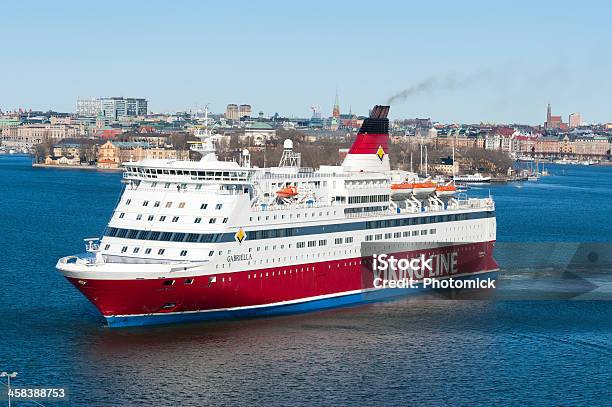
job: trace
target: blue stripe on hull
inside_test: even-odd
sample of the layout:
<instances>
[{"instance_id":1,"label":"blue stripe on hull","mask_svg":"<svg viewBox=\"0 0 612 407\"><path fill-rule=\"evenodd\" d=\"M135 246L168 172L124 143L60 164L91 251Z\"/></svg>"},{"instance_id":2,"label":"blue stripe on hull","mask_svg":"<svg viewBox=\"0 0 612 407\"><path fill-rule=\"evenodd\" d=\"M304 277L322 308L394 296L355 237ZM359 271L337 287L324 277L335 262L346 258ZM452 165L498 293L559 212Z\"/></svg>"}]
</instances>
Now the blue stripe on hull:
<instances>
[{"instance_id":1,"label":"blue stripe on hull","mask_svg":"<svg viewBox=\"0 0 612 407\"><path fill-rule=\"evenodd\" d=\"M109 327L128 327L191 322L249 318L268 316L276 316L308 312L389 300L430 291L431 289L420 286L415 288L395 289L383 289L322 299L313 300L296 303L270 306L264 306L244 309L177 313L124 316L116 316L105 317ZM479 278L496 278L497 270L470 276L460 277L456 279L468 280Z\"/></svg>"}]
</instances>

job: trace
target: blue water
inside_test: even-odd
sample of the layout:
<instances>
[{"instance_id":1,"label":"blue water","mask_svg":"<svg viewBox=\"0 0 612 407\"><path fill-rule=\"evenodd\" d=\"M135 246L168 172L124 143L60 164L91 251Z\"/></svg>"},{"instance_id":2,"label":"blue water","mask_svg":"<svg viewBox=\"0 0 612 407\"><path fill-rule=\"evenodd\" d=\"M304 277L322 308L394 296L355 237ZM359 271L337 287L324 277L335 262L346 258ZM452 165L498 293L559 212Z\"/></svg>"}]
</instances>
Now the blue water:
<instances>
[{"instance_id":1,"label":"blue water","mask_svg":"<svg viewBox=\"0 0 612 407\"><path fill-rule=\"evenodd\" d=\"M43 405L102 406L300 405L612 405L612 303L608 301L425 301L414 298L346 309L276 318L117 330L107 329L94 308L53 269L58 257L82 251L82 238L100 235L120 193L120 174L80 170L32 169L27 158L0 155L0 272L4 283L0 295L0 369L20 372L15 385L67 387L71 398L65 403L44 401ZM493 195L497 203L499 241L611 241L612 168L550 166L555 175L534 183L473 188L471 195Z\"/></svg>"}]
</instances>

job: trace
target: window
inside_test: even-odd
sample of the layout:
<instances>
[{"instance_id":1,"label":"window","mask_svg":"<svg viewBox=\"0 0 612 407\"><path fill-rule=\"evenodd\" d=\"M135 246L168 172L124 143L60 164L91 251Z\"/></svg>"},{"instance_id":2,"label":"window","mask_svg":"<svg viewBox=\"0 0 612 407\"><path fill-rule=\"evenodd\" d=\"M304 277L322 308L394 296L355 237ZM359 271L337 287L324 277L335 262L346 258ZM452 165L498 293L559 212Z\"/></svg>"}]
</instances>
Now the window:
<instances>
[{"instance_id":1,"label":"window","mask_svg":"<svg viewBox=\"0 0 612 407\"><path fill-rule=\"evenodd\" d=\"M167 202L165 206L166 208L170 208L172 206L172 202L170 201L168 202Z\"/></svg>"},{"instance_id":2,"label":"window","mask_svg":"<svg viewBox=\"0 0 612 407\"><path fill-rule=\"evenodd\" d=\"M423 235L427 235L427 230L421 230L420 234Z\"/></svg>"},{"instance_id":3,"label":"window","mask_svg":"<svg viewBox=\"0 0 612 407\"><path fill-rule=\"evenodd\" d=\"M125 205L130 205L131 201L131 199L127 199Z\"/></svg>"},{"instance_id":4,"label":"window","mask_svg":"<svg viewBox=\"0 0 612 407\"><path fill-rule=\"evenodd\" d=\"M158 251L158 255L163 255L165 251L165 249L159 249Z\"/></svg>"},{"instance_id":5,"label":"window","mask_svg":"<svg viewBox=\"0 0 612 407\"><path fill-rule=\"evenodd\" d=\"M164 188L168 189L170 187L170 183L165 183L164 186Z\"/></svg>"},{"instance_id":6,"label":"window","mask_svg":"<svg viewBox=\"0 0 612 407\"><path fill-rule=\"evenodd\" d=\"M119 216L119 218L124 218L125 214L126 213L120 213Z\"/></svg>"},{"instance_id":7,"label":"window","mask_svg":"<svg viewBox=\"0 0 612 407\"><path fill-rule=\"evenodd\" d=\"M392 235L391 233L385 233L385 239L389 239L393 236Z\"/></svg>"},{"instance_id":8,"label":"window","mask_svg":"<svg viewBox=\"0 0 612 407\"><path fill-rule=\"evenodd\" d=\"M319 246L325 246L327 242L326 240L319 240Z\"/></svg>"},{"instance_id":9,"label":"window","mask_svg":"<svg viewBox=\"0 0 612 407\"><path fill-rule=\"evenodd\" d=\"M183 250L180 252L180 256L182 257L185 257L187 254L187 250Z\"/></svg>"},{"instance_id":10,"label":"window","mask_svg":"<svg viewBox=\"0 0 612 407\"><path fill-rule=\"evenodd\" d=\"M376 234L375 236L375 240L381 240L383 235L381 234Z\"/></svg>"},{"instance_id":11,"label":"window","mask_svg":"<svg viewBox=\"0 0 612 407\"><path fill-rule=\"evenodd\" d=\"M174 218L173 216L172 222L174 223L178 222L179 218L180 217L176 216Z\"/></svg>"},{"instance_id":12,"label":"window","mask_svg":"<svg viewBox=\"0 0 612 407\"><path fill-rule=\"evenodd\" d=\"M178 207L180 208L184 208L186 203L184 202L180 202L182 203L179 203Z\"/></svg>"},{"instance_id":13,"label":"window","mask_svg":"<svg viewBox=\"0 0 612 407\"><path fill-rule=\"evenodd\" d=\"M430 229L430 234L436 234L436 229Z\"/></svg>"},{"instance_id":14,"label":"window","mask_svg":"<svg viewBox=\"0 0 612 407\"><path fill-rule=\"evenodd\" d=\"M161 202L159 201L157 201L154 203L154 207L159 207Z\"/></svg>"},{"instance_id":15,"label":"window","mask_svg":"<svg viewBox=\"0 0 612 407\"><path fill-rule=\"evenodd\" d=\"M135 254L139 252L139 247L135 247L133 250L134 255Z\"/></svg>"},{"instance_id":16,"label":"window","mask_svg":"<svg viewBox=\"0 0 612 407\"><path fill-rule=\"evenodd\" d=\"M342 244L343 239L341 238L335 238L335 244Z\"/></svg>"},{"instance_id":17,"label":"window","mask_svg":"<svg viewBox=\"0 0 612 407\"><path fill-rule=\"evenodd\" d=\"M215 209L217 210L221 210L223 205L221 204L216 204Z\"/></svg>"},{"instance_id":18,"label":"window","mask_svg":"<svg viewBox=\"0 0 612 407\"><path fill-rule=\"evenodd\" d=\"M228 218L224 218L222 223L227 223L228 222Z\"/></svg>"},{"instance_id":19,"label":"window","mask_svg":"<svg viewBox=\"0 0 612 407\"><path fill-rule=\"evenodd\" d=\"M210 224L214 224L216 222L216 218L210 218L209 223Z\"/></svg>"},{"instance_id":20,"label":"window","mask_svg":"<svg viewBox=\"0 0 612 407\"><path fill-rule=\"evenodd\" d=\"M346 237L345 239L345 243L352 243L353 241L353 237Z\"/></svg>"},{"instance_id":21,"label":"window","mask_svg":"<svg viewBox=\"0 0 612 407\"><path fill-rule=\"evenodd\" d=\"M412 236L418 236L418 231L414 230L413 232L412 230Z\"/></svg>"},{"instance_id":22,"label":"window","mask_svg":"<svg viewBox=\"0 0 612 407\"><path fill-rule=\"evenodd\" d=\"M197 184L195 187L195 190L199 190L203 187L202 186L201 184Z\"/></svg>"},{"instance_id":23,"label":"window","mask_svg":"<svg viewBox=\"0 0 612 407\"><path fill-rule=\"evenodd\" d=\"M164 215L160 216L159 220L160 222L164 222L166 218L166 217L167 216Z\"/></svg>"},{"instance_id":24,"label":"window","mask_svg":"<svg viewBox=\"0 0 612 407\"><path fill-rule=\"evenodd\" d=\"M192 278L188 278L184 280L184 284L189 285L193 284L194 279Z\"/></svg>"},{"instance_id":25,"label":"window","mask_svg":"<svg viewBox=\"0 0 612 407\"><path fill-rule=\"evenodd\" d=\"M104 248L104 250L109 250L110 248L110 244L106 244Z\"/></svg>"},{"instance_id":26,"label":"window","mask_svg":"<svg viewBox=\"0 0 612 407\"><path fill-rule=\"evenodd\" d=\"M144 207L148 206L149 202L147 199L146 201L144 201L142 206Z\"/></svg>"},{"instance_id":27,"label":"window","mask_svg":"<svg viewBox=\"0 0 612 407\"><path fill-rule=\"evenodd\" d=\"M200 208L200 209L204 210L207 209L208 204L207 203L203 203Z\"/></svg>"},{"instance_id":28,"label":"window","mask_svg":"<svg viewBox=\"0 0 612 407\"><path fill-rule=\"evenodd\" d=\"M401 232L395 232L394 234L394 238L400 238L401 236Z\"/></svg>"},{"instance_id":29,"label":"window","mask_svg":"<svg viewBox=\"0 0 612 407\"><path fill-rule=\"evenodd\" d=\"M367 235L365 239L365 241L372 241L373 237L372 235Z\"/></svg>"},{"instance_id":30,"label":"window","mask_svg":"<svg viewBox=\"0 0 612 407\"><path fill-rule=\"evenodd\" d=\"M149 215L148 217L148 221L153 221L154 219L154 215Z\"/></svg>"},{"instance_id":31,"label":"window","mask_svg":"<svg viewBox=\"0 0 612 407\"><path fill-rule=\"evenodd\" d=\"M209 257L212 257L214 254L214 250L210 250L212 251L209 251Z\"/></svg>"},{"instance_id":32,"label":"window","mask_svg":"<svg viewBox=\"0 0 612 407\"><path fill-rule=\"evenodd\" d=\"M151 248L148 248L145 250L145 254L150 254L151 252Z\"/></svg>"},{"instance_id":33,"label":"window","mask_svg":"<svg viewBox=\"0 0 612 407\"><path fill-rule=\"evenodd\" d=\"M162 285L166 286L170 286L174 285L175 281L176 280L164 280L162 284Z\"/></svg>"},{"instance_id":34,"label":"window","mask_svg":"<svg viewBox=\"0 0 612 407\"><path fill-rule=\"evenodd\" d=\"M157 186L157 182L152 182L151 187L154 188Z\"/></svg>"},{"instance_id":35,"label":"window","mask_svg":"<svg viewBox=\"0 0 612 407\"><path fill-rule=\"evenodd\" d=\"M316 241L308 241L308 247L315 247L316 245Z\"/></svg>"},{"instance_id":36,"label":"window","mask_svg":"<svg viewBox=\"0 0 612 407\"><path fill-rule=\"evenodd\" d=\"M408 237L410 236L410 232L406 231L404 232L403 233L403 237Z\"/></svg>"},{"instance_id":37,"label":"window","mask_svg":"<svg viewBox=\"0 0 612 407\"><path fill-rule=\"evenodd\" d=\"M195 217L194 223L201 223L202 218L198 218L200 217L196 218Z\"/></svg>"},{"instance_id":38,"label":"window","mask_svg":"<svg viewBox=\"0 0 612 407\"><path fill-rule=\"evenodd\" d=\"M127 246L123 246L121 250L121 253L123 253L127 252L128 247Z\"/></svg>"},{"instance_id":39,"label":"window","mask_svg":"<svg viewBox=\"0 0 612 407\"><path fill-rule=\"evenodd\" d=\"M305 242L298 242L296 245L297 248L304 248L305 246Z\"/></svg>"},{"instance_id":40,"label":"window","mask_svg":"<svg viewBox=\"0 0 612 407\"><path fill-rule=\"evenodd\" d=\"M142 218L142 214L138 214L136 218L136 220L141 220Z\"/></svg>"}]
</instances>

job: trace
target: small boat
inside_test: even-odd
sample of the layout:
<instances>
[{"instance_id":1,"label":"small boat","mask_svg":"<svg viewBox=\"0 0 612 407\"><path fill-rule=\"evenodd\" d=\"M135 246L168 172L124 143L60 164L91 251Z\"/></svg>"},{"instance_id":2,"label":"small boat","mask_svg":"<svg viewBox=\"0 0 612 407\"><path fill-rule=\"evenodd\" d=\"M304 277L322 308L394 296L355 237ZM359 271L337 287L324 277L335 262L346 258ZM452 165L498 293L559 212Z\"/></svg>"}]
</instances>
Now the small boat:
<instances>
[{"instance_id":1,"label":"small boat","mask_svg":"<svg viewBox=\"0 0 612 407\"><path fill-rule=\"evenodd\" d=\"M397 199L405 199L413 193L413 184L408 182L397 183L391 184L391 197Z\"/></svg>"},{"instance_id":2,"label":"small boat","mask_svg":"<svg viewBox=\"0 0 612 407\"><path fill-rule=\"evenodd\" d=\"M420 196L429 195L436 191L437 185L429 180L425 180L425 181L416 182L412 184L413 188L413 194L416 196Z\"/></svg>"},{"instance_id":3,"label":"small boat","mask_svg":"<svg viewBox=\"0 0 612 407\"><path fill-rule=\"evenodd\" d=\"M281 198L291 198L297 195L298 194L297 187L293 186L288 186L281 189L276 192L277 196Z\"/></svg>"},{"instance_id":4,"label":"small boat","mask_svg":"<svg viewBox=\"0 0 612 407\"><path fill-rule=\"evenodd\" d=\"M479 173L474 173L476 174L457 175L453 177L454 181L458 182L469 183L487 183L491 181L491 177L490 176L486 176L486 177Z\"/></svg>"},{"instance_id":5,"label":"small boat","mask_svg":"<svg viewBox=\"0 0 612 407\"><path fill-rule=\"evenodd\" d=\"M394 198L402 197L406 197L410 195L421 196L428 195L432 193L436 190L437 185L429 180L423 181L403 182L399 183L391 184L391 196Z\"/></svg>"},{"instance_id":6,"label":"small boat","mask_svg":"<svg viewBox=\"0 0 612 407\"><path fill-rule=\"evenodd\" d=\"M436 194L440 197L447 197L455 195L457 192L457 188L451 180L450 182L444 185L438 185L436 188Z\"/></svg>"}]
</instances>

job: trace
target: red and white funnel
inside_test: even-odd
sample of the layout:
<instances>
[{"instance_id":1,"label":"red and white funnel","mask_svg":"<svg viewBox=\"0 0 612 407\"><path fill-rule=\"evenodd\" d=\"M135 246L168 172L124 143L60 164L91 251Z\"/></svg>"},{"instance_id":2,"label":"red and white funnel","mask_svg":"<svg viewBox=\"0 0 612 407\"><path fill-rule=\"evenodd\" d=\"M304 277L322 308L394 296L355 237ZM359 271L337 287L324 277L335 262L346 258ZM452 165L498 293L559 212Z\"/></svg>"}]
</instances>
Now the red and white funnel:
<instances>
[{"instance_id":1,"label":"red and white funnel","mask_svg":"<svg viewBox=\"0 0 612 407\"><path fill-rule=\"evenodd\" d=\"M369 117L365 119L357 135L356 139L351 147L342 164L345 171L366 172L390 172L390 166L388 152L389 148L388 138L389 119L387 117L389 106L376 105L372 110Z\"/></svg>"}]
</instances>

